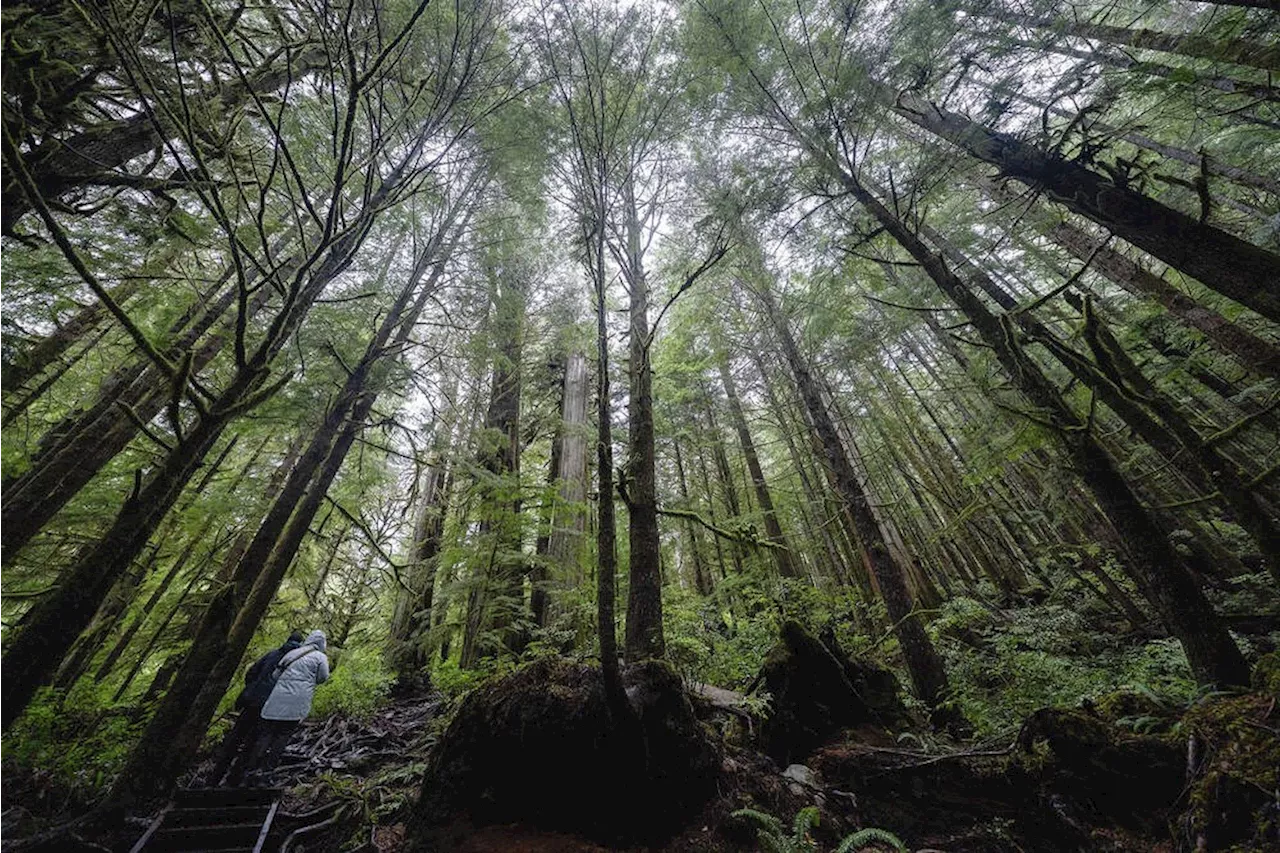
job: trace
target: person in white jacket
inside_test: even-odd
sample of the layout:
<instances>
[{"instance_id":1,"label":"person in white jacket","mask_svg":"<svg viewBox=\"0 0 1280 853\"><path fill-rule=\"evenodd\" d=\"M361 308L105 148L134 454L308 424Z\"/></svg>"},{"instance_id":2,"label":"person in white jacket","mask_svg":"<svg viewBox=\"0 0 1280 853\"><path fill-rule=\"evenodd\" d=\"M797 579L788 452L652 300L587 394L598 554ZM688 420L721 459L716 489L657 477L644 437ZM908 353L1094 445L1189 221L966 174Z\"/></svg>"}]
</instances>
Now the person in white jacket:
<instances>
[{"instance_id":1,"label":"person in white jacket","mask_svg":"<svg viewBox=\"0 0 1280 853\"><path fill-rule=\"evenodd\" d=\"M301 722L309 714L316 687L328 679L330 673L329 662L325 653L326 637L321 630L313 630L302 645L284 655L276 666L278 676L275 685L260 712L261 721L248 764L254 770L249 779L249 784L260 784L275 769L289 741Z\"/></svg>"}]
</instances>

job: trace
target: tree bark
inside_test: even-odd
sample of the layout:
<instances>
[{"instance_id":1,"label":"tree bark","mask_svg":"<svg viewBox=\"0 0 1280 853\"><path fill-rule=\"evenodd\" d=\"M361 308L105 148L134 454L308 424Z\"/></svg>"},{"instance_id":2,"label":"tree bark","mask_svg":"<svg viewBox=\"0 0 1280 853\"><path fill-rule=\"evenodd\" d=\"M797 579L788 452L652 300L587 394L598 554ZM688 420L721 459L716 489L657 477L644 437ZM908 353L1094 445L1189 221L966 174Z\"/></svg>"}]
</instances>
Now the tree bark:
<instances>
[{"instance_id":1,"label":"tree bark","mask_svg":"<svg viewBox=\"0 0 1280 853\"><path fill-rule=\"evenodd\" d=\"M494 284L495 325L491 333L496 341L490 399L484 422L479 465L488 473L480 482L480 541L485 543L488 554L484 568L478 571L468 597L467 614L459 665L465 669L473 668L482 656L481 633L488 627L503 634L504 643L513 650L519 641L510 625L523 604L520 517L519 477L521 448L520 417L523 342L528 282L523 279L524 271L505 272Z\"/></svg>"},{"instance_id":2,"label":"tree bark","mask_svg":"<svg viewBox=\"0 0 1280 853\"><path fill-rule=\"evenodd\" d=\"M1235 359L1245 368L1263 375L1280 378L1280 348L1242 328L1219 313L1202 305L1124 254L1106 246L1105 239L1096 238L1066 220L1052 223L1045 216L1034 216L1036 222L1044 228L1047 238L1081 261L1091 263L1091 268L1124 290L1138 297L1151 299L1164 307L1184 325L1200 332L1220 350ZM1013 200L1013 195L993 182L983 181L981 187L1001 203Z\"/></svg>"},{"instance_id":3,"label":"tree bark","mask_svg":"<svg viewBox=\"0 0 1280 853\"><path fill-rule=\"evenodd\" d=\"M57 326L49 335L32 343L19 352L13 361L5 363L0 373L0 383L5 389L7 394L11 394L31 380L39 376L78 342L90 335L107 317L106 307L100 301L83 307ZM111 296L116 303L122 305L140 289L143 280L139 277L121 283L111 290Z\"/></svg>"},{"instance_id":4,"label":"tree bark","mask_svg":"<svg viewBox=\"0 0 1280 853\"><path fill-rule=\"evenodd\" d=\"M66 139L49 139L23 156L42 197L51 202L81 187L99 182L132 160L156 149L168 138L179 135L170 128L159 129L152 114L143 112L122 120L104 122L87 128ZM295 83L304 76L327 67L328 58L323 50L312 48L297 56L291 65L283 63L261 70L249 79L247 86L240 81L228 84L209 109L230 113L240 108L254 94L264 94L276 91L287 83ZM0 216L0 231L10 235L20 218L32 208L17 184L6 181L3 192L3 212Z\"/></svg>"},{"instance_id":5,"label":"tree bark","mask_svg":"<svg viewBox=\"0 0 1280 853\"><path fill-rule=\"evenodd\" d=\"M694 587L702 596L710 595L713 590L713 584L702 556L697 526L693 520L686 518L684 522L685 532L690 558L694 571ZM694 511L688 488L682 454L680 447L681 442L678 438L672 444L677 472L679 491L683 507L687 511Z\"/></svg>"},{"instance_id":6,"label":"tree bark","mask_svg":"<svg viewBox=\"0 0 1280 853\"><path fill-rule=\"evenodd\" d=\"M423 670L430 662L430 653L425 642L430 629L435 586L450 486L450 470L444 458L437 458L426 470L419 497L420 507L413 538L407 587L398 588L390 630L391 663L400 677L409 677Z\"/></svg>"},{"instance_id":7,"label":"tree bark","mask_svg":"<svg viewBox=\"0 0 1280 853\"><path fill-rule=\"evenodd\" d=\"M370 412L389 373L388 358L400 353L437 285L441 272L464 225L451 234L458 210L456 206L418 258L405 286L391 305L357 365L352 369L339 393L239 560L231 577L205 609L190 650L111 791L109 801L117 805L164 790L196 751L253 635L294 558L322 501Z\"/></svg>"},{"instance_id":8,"label":"tree bark","mask_svg":"<svg viewBox=\"0 0 1280 853\"><path fill-rule=\"evenodd\" d=\"M595 296L597 369L596 386L597 418L597 569L596 580L597 628L603 685L612 709L618 712L626 708L627 703L620 672L616 630L616 525L614 499L612 417L609 347L608 339L604 229L603 166L598 164L599 183L594 187L593 230L587 238L587 264ZM603 159L602 151L597 158Z\"/></svg>"},{"instance_id":9,"label":"tree bark","mask_svg":"<svg viewBox=\"0 0 1280 853\"><path fill-rule=\"evenodd\" d=\"M777 515L772 498L741 404L728 360L726 356L721 359L719 367L722 383L727 397L730 413L757 497L769 541L778 546L772 550L778 572L783 577L795 578L801 576L795 566L791 551Z\"/></svg>"},{"instance_id":10,"label":"tree bark","mask_svg":"<svg viewBox=\"0 0 1280 853\"><path fill-rule=\"evenodd\" d=\"M1087 130L1095 130L1100 133L1122 139L1130 144L1156 153L1165 158L1178 161L1198 171L1202 169L1210 175L1224 178L1240 186L1258 190L1280 196L1280 182L1273 177L1258 174L1232 165L1210 156L1203 150L1198 153L1164 143L1136 131L1119 129L1102 121L1090 119L1082 126ZM1013 97L1018 100L1068 120L1076 120L1077 114L1040 99L1003 86L993 86L993 91Z\"/></svg>"},{"instance_id":11,"label":"tree bark","mask_svg":"<svg viewBox=\"0 0 1280 853\"><path fill-rule=\"evenodd\" d=\"M649 287L643 263L641 229L632 180L628 177L624 186L624 207L627 262L624 271L630 294L629 363L629 442L627 466L627 483L629 519L629 588L626 625L625 656L628 662L663 657L665 650L661 591L660 552L656 489L656 458L650 353L651 338L648 314Z\"/></svg>"},{"instance_id":12,"label":"tree bark","mask_svg":"<svg viewBox=\"0 0 1280 853\"><path fill-rule=\"evenodd\" d=\"M1117 185L1077 163L1058 158L1006 134L995 132L961 115L936 106L907 92L899 97L881 87L880 91L895 113L964 149L976 158L1000 167L1001 172L1048 194L1054 201L1110 230L1137 247L1203 282L1206 286L1280 323L1280 256L1195 220L1127 187Z\"/></svg>"},{"instance_id":13,"label":"tree bark","mask_svg":"<svg viewBox=\"0 0 1280 853\"><path fill-rule=\"evenodd\" d=\"M1243 8L1253 8L1273 10L1280 10L1280 0L1197 0L1195 1L1209 4Z\"/></svg>"},{"instance_id":14,"label":"tree bark","mask_svg":"<svg viewBox=\"0 0 1280 853\"><path fill-rule=\"evenodd\" d=\"M1265 84L1257 84L1212 72L1203 75L1196 71L1154 62L1137 60L1119 51L1091 51L1077 50L1059 42L1037 43L1013 39L1011 43L1040 53L1045 51L1125 71L1163 79L1175 84L1186 84L1189 72L1191 81L1198 85L1229 95L1235 95L1256 101L1280 101L1280 90ZM1229 111L1221 115L1221 121L1231 125L1260 126L1275 130L1280 128L1280 124L1245 111L1248 105L1244 108Z\"/></svg>"},{"instance_id":15,"label":"tree bark","mask_svg":"<svg viewBox=\"0 0 1280 853\"><path fill-rule=\"evenodd\" d=\"M932 708L939 710L947 689L947 677L941 661L915 612L915 606L907 587L904 569L892 557L832 420L822 401L821 391L799 349L785 320L779 312L770 292L765 290L760 294L765 310L773 326L824 453L824 459L835 480L840 495L852 516L870 569L875 577L899 642L917 696Z\"/></svg>"},{"instance_id":16,"label":"tree bark","mask_svg":"<svg viewBox=\"0 0 1280 853\"><path fill-rule=\"evenodd\" d=\"M1094 390L1107 406L1172 463L1184 462L1181 472L1210 493L1216 489L1258 546L1270 566L1280 566L1280 529L1261 505L1256 494L1234 464L1197 433L1175 405L1146 380L1116 340L1109 335L1096 316L1085 326L1106 339L1105 345L1092 340L1096 366L1070 348L1019 306L1016 300L933 229L922 223L919 232L942 251L943 255L1000 305L1031 338L1040 343L1083 383ZM1085 317L1091 317L1087 301Z\"/></svg>"},{"instance_id":17,"label":"tree bark","mask_svg":"<svg viewBox=\"0 0 1280 853\"><path fill-rule=\"evenodd\" d=\"M554 600L553 591L564 585L571 588L582 581L581 556L585 524L584 503L586 495L586 434L587 371L585 354L574 350L566 357L561 386L560 415L553 441L543 522L545 527L539 538L537 553L541 563L535 566L530 601L535 623L543 628L549 623Z\"/></svg>"},{"instance_id":18,"label":"tree bark","mask_svg":"<svg viewBox=\"0 0 1280 853\"><path fill-rule=\"evenodd\" d=\"M569 354L565 369L559 466L557 477L558 490L547 552L549 558L574 584L582 579L581 560L586 523L587 441L586 426L588 391L587 361L585 353L576 351Z\"/></svg>"},{"instance_id":19,"label":"tree bark","mask_svg":"<svg viewBox=\"0 0 1280 853\"><path fill-rule=\"evenodd\" d=\"M190 478L221 433L233 414L225 410L203 419L176 445L147 483L130 495L107 532L97 542L82 549L72 566L62 574L58 587L37 602L23 618L23 627L4 652L0 725L6 728L24 710L38 688L47 683L76 638L84 630L116 581L123 576L165 515L173 506ZM243 382L234 387L237 399L252 390Z\"/></svg>"},{"instance_id":20,"label":"tree bark","mask_svg":"<svg viewBox=\"0 0 1280 853\"><path fill-rule=\"evenodd\" d=\"M1031 29L1046 30L1057 33L1131 47L1231 63L1271 71L1280 71L1280 49L1273 45L1238 39L1226 41L1198 34L1182 34L1162 32L1143 28L1127 28L1060 18L1042 18L1000 10L998 17L1001 21L1018 24Z\"/></svg>"},{"instance_id":21,"label":"tree bark","mask_svg":"<svg viewBox=\"0 0 1280 853\"><path fill-rule=\"evenodd\" d=\"M159 525L229 423L261 400L270 367L327 285L345 269L367 230L356 229L345 233L328 245L315 248L316 264L305 281L296 275L289 286L290 296L273 319L270 330L216 398L175 443L144 485L140 472L113 524L97 542L84 547L61 577L58 588L40 601L25 617L23 629L6 650L3 658L6 675L1 688L0 727L6 728L23 711L37 689L48 681L72 642L83 631L113 584L123 575ZM367 203L358 218L367 227L393 184L384 184ZM36 532L28 525L24 532L29 536ZM271 288L258 291L264 298Z\"/></svg>"},{"instance_id":22,"label":"tree bark","mask_svg":"<svg viewBox=\"0 0 1280 853\"><path fill-rule=\"evenodd\" d=\"M1074 413L1034 362L1013 341L1012 328L989 312L954 272L862 185L854 177L817 149L809 151L911 256L967 318L1019 388L1038 410L1037 417L1047 418L1082 480L1086 483L1126 545L1130 574L1158 613L1165 627L1180 640L1194 675L1203 683L1234 685L1247 683L1250 671L1240 651L1192 576L1187 572L1161 530L1097 440L1090 425Z\"/></svg>"},{"instance_id":23,"label":"tree bark","mask_svg":"<svg viewBox=\"0 0 1280 853\"><path fill-rule=\"evenodd\" d=\"M169 382L148 357L139 353L135 361L112 372L101 386L92 406L68 416L42 436L39 449L26 472L4 485L4 500L0 514L0 524L6 531L0 552L7 564L78 492L141 432L129 411L142 423L148 423L163 411L170 398ZM225 287L233 274L229 269L206 295L195 302L167 331L172 341L163 354L176 365L191 351L193 376L210 364L234 333L233 319L223 317L236 302L236 287ZM262 310L272 289L263 287L246 307L251 318ZM206 339L204 335L221 319L221 327ZM256 279L250 270L249 283Z\"/></svg>"}]
</instances>

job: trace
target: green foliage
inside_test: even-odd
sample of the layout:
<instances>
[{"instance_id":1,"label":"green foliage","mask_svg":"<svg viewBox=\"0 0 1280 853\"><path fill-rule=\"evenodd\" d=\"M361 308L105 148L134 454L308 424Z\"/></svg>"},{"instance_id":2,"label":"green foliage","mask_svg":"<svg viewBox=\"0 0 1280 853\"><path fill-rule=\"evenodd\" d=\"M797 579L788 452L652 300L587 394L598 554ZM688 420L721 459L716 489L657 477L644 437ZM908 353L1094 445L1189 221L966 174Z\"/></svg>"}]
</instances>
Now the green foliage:
<instances>
[{"instance_id":1,"label":"green foliage","mask_svg":"<svg viewBox=\"0 0 1280 853\"><path fill-rule=\"evenodd\" d=\"M54 784L67 792L71 799L86 802L92 801L104 791L124 762L133 741L140 733L143 722L130 708L107 709L93 690L78 688L67 693L46 689L40 691L26 713L4 736L4 758L6 775L14 769L35 770L51 776Z\"/></svg>"},{"instance_id":2,"label":"green foliage","mask_svg":"<svg viewBox=\"0 0 1280 853\"><path fill-rule=\"evenodd\" d=\"M1182 704L1193 699L1197 691L1178 642L1166 638L1136 644L1088 622L1075 607L1052 603L1008 610L1009 620L1003 623L973 599L959 598L946 602L929 628L947 664L954 701L974 724L977 737L1013 732L1030 713L1045 706L1075 706L1083 699L1096 697L1124 688L1147 692L1164 703Z\"/></svg>"},{"instance_id":3,"label":"green foliage","mask_svg":"<svg viewBox=\"0 0 1280 853\"><path fill-rule=\"evenodd\" d=\"M820 818L818 808L810 806L800 810L794 817L789 836L779 819L769 814L751 809L741 809L732 813L731 817L747 820L757 825L757 840L763 849L772 853L811 853L818 849L809 834L810 830L818 826Z\"/></svg>"},{"instance_id":4,"label":"green foliage","mask_svg":"<svg viewBox=\"0 0 1280 853\"><path fill-rule=\"evenodd\" d=\"M459 666L457 658L453 657L436 665L432 672L432 685L449 699L456 699L490 678L508 673L516 669L519 663L514 657L483 657L473 669L464 669Z\"/></svg>"},{"instance_id":5,"label":"green foliage","mask_svg":"<svg viewBox=\"0 0 1280 853\"><path fill-rule=\"evenodd\" d=\"M793 818L789 833L780 819L770 814L750 808L739 809L730 814L732 818L748 821L757 827L757 841L761 849L770 853L818 853L820 848L810 834L811 830L819 826L820 814L818 807L810 806L800 809ZM855 853L873 844L891 847L895 851L909 852L905 844L894 834L883 829L868 827L844 837L835 849L835 853Z\"/></svg>"},{"instance_id":6,"label":"green foliage","mask_svg":"<svg viewBox=\"0 0 1280 853\"><path fill-rule=\"evenodd\" d=\"M903 853L910 853L907 847L895 834L879 828L869 827L860 830L844 838L836 849L835 853L854 853L872 844L884 845Z\"/></svg>"},{"instance_id":7,"label":"green foliage","mask_svg":"<svg viewBox=\"0 0 1280 853\"><path fill-rule=\"evenodd\" d=\"M394 679L393 674L388 670L378 649L374 646L364 646L348 651L343 651L338 665L334 667L330 680L316 689L312 717L321 717L339 714L361 717L370 715L384 704Z\"/></svg>"}]
</instances>

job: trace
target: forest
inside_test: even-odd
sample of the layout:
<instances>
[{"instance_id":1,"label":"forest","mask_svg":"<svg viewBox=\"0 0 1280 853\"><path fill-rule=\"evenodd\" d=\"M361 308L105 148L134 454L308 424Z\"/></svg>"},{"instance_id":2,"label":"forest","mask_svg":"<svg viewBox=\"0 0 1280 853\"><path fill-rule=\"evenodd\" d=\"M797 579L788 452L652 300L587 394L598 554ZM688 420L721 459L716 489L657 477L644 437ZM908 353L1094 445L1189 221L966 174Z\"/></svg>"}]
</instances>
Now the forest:
<instances>
[{"instance_id":1,"label":"forest","mask_svg":"<svg viewBox=\"0 0 1280 853\"><path fill-rule=\"evenodd\" d=\"M2 850L7 851L660 851L830 853L905 851L1280 851L1280 0L276 0L16 0L3 6L2 347ZM248 787L221 782L242 727L284 721L284 739ZM312 654L304 722L268 714L297 663ZM267 705L244 706L249 664L271 659Z\"/></svg>"}]
</instances>

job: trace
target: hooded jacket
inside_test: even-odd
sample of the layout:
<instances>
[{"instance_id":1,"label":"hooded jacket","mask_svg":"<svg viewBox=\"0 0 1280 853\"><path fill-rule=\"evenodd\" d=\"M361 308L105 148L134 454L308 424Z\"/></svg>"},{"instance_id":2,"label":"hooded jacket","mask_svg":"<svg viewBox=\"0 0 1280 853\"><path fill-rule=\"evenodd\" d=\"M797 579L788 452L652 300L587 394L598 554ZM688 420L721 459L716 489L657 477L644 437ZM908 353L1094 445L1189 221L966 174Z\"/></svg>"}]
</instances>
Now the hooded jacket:
<instances>
[{"instance_id":1,"label":"hooded jacket","mask_svg":"<svg viewBox=\"0 0 1280 853\"><path fill-rule=\"evenodd\" d=\"M258 659L247 671L244 677L244 681L246 685L253 683L276 666L284 656L302 645L301 635L298 634L299 639L290 638L279 647L268 652Z\"/></svg>"},{"instance_id":2,"label":"hooded jacket","mask_svg":"<svg viewBox=\"0 0 1280 853\"><path fill-rule=\"evenodd\" d=\"M326 638L322 631L315 629L301 646L284 655L276 666L281 670L275 686L261 711L261 718L266 720L299 721L306 718L310 710L316 686L329 678L329 662L325 654Z\"/></svg>"}]
</instances>

